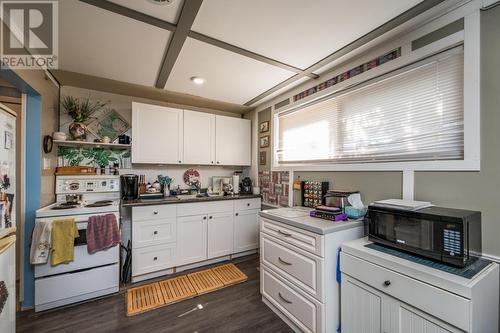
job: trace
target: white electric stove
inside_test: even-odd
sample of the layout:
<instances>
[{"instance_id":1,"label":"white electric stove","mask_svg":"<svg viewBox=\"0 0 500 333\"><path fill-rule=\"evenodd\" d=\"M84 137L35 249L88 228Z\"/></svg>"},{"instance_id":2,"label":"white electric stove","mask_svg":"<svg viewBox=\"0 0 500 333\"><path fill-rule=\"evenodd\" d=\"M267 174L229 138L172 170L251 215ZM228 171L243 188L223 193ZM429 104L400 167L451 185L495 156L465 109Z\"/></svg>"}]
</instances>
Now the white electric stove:
<instances>
[{"instance_id":1,"label":"white electric stove","mask_svg":"<svg viewBox=\"0 0 500 333\"><path fill-rule=\"evenodd\" d=\"M119 259L120 245L92 254L87 253L86 232L89 217L99 215L114 214L118 224L120 220L119 210L120 198L120 187L119 176L105 175L82 175L80 176L56 176L56 202L50 205L37 210L35 223L42 220L74 219L77 225L79 236L75 238L74 259L71 263L54 266L50 266L50 257L48 263L40 265L35 265L35 311L41 311L78 302L112 293L119 292ZM82 195L81 200L77 203L67 203L66 195Z\"/></svg>"}]
</instances>

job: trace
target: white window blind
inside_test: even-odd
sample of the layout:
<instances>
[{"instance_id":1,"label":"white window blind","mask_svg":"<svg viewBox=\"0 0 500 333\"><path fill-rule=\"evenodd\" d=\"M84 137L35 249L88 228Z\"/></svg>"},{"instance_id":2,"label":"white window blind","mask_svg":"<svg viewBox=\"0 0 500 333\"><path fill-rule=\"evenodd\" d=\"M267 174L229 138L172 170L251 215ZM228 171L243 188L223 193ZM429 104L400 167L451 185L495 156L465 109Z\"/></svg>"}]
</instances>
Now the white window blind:
<instances>
[{"instance_id":1,"label":"white window blind","mask_svg":"<svg viewBox=\"0 0 500 333\"><path fill-rule=\"evenodd\" d=\"M278 141L276 147L277 160L281 163L317 161L347 162L404 161L456 159L463 159L464 152L463 101L463 48L459 47L377 79L298 110L278 115Z\"/></svg>"}]
</instances>

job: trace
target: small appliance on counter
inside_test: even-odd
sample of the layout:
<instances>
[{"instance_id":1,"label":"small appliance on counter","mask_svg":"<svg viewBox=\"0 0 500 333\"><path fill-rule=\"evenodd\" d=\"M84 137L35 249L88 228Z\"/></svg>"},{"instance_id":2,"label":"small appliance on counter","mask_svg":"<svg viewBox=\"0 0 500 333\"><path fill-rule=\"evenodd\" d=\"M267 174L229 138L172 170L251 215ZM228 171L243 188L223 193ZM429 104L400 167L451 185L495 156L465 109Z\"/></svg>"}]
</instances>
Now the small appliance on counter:
<instances>
[{"instance_id":1,"label":"small appliance on counter","mask_svg":"<svg viewBox=\"0 0 500 333\"><path fill-rule=\"evenodd\" d=\"M327 206L339 208L342 212L345 212L346 207L351 205L348 200L348 199L350 195L359 193L359 191L349 190L329 190L325 196L325 203Z\"/></svg>"},{"instance_id":2,"label":"small appliance on counter","mask_svg":"<svg viewBox=\"0 0 500 333\"><path fill-rule=\"evenodd\" d=\"M344 213L343 213L341 209L336 207L331 207L323 205L318 206L314 208L316 209L310 211L310 216L312 217L319 218L332 221L344 221L348 219L348 216Z\"/></svg>"},{"instance_id":3,"label":"small appliance on counter","mask_svg":"<svg viewBox=\"0 0 500 333\"><path fill-rule=\"evenodd\" d=\"M301 200L302 206L309 207L313 208L325 204L325 195L329 188L329 182L309 181L303 181L301 185L302 190L301 191Z\"/></svg>"},{"instance_id":4,"label":"small appliance on counter","mask_svg":"<svg viewBox=\"0 0 500 333\"><path fill-rule=\"evenodd\" d=\"M242 181L241 184L241 194L253 194L252 187L252 181L249 177L245 177Z\"/></svg>"},{"instance_id":5,"label":"small appliance on counter","mask_svg":"<svg viewBox=\"0 0 500 333\"><path fill-rule=\"evenodd\" d=\"M124 200L135 200L139 198L139 176L134 174L125 174L120 176L121 190L121 199Z\"/></svg>"},{"instance_id":6,"label":"small appliance on counter","mask_svg":"<svg viewBox=\"0 0 500 333\"><path fill-rule=\"evenodd\" d=\"M425 257L448 264L461 267L466 267L482 255L481 230L481 212L438 207L431 207L418 210L406 210L383 206L370 205L368 209L369 240L379 244Z\"/></svg>"}]
</instances>

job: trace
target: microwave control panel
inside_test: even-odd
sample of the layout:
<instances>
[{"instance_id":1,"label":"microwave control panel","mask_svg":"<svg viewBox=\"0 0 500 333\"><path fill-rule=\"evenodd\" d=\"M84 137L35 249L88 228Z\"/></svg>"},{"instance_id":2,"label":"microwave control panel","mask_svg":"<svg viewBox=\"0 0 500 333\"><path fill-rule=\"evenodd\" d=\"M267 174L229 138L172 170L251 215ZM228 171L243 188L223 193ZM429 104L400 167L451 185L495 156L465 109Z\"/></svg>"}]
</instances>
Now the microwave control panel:
<instances>
[{"instance_id":1,"label":"microwave control panel","mask_svg":"<svg viewBox=\"0 0 500 333\"><path fill-rule=\"evenodd\" d=\"M459 231L448 229L444 229L443 232L443 250L452 256L461 254L461 246L462 242L461 238L461 234Z\"/></svg>"}]
</instances>

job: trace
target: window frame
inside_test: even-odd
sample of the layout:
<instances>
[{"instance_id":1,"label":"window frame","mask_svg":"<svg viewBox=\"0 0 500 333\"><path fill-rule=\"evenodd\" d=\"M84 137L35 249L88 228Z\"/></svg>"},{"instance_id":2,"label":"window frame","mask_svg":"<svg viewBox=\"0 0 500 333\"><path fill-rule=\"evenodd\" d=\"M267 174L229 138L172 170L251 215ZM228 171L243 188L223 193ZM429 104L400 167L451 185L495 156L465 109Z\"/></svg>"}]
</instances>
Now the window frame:
<instances>
[{"instance_id":1,"label":"window frame","mask_svg":"<svg viewBox=\"0 0 500 333\"><path fill-rule=\"evenodd\" d=\"M272 120L273 134L271 140L271 149L272 153L271 166L271 171L480 171L480 15L479 8L467 5L450 12L407 34L404 37L387 43L386 50L399 46L403 47L401 57L375 69L357 76L322 92L292 104L287 108L273 113ZM301 108L327 96L382 75L417 62L452 48L463 43L464 53L464 160L435 160L391 162L370 162L340 163L326 162L280 163L277 159L276 151L279 133L278 126L278 114ZM464 18L464 29L413 51L411 49L411 41L442 27L460 18ZM339 68L339 73L350 66L356 65L360 60L355 60ZM380 50L366 52L366 57L370 57Z\"/></svg>"}]
</instances>

